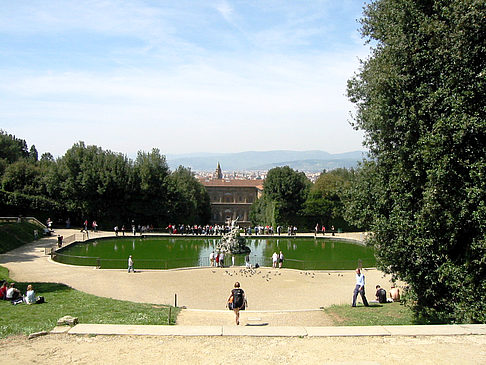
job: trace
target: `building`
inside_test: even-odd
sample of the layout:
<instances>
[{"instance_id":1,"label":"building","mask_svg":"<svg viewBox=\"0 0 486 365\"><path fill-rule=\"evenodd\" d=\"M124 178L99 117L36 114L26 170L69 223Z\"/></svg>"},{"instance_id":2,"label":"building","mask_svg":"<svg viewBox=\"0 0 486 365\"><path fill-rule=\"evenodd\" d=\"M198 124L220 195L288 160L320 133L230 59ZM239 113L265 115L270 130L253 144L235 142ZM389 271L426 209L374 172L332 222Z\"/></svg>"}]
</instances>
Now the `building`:
<instances>
[{"instance_id":1,"label":"building","mask_svg":"<svg viewBox=\"0 0 486 365\"><path fill-rule=\"evenodd\" d=\"M263 180L247 180L233 179L224 179L219 162L218 166L212 178L201 179L201 183L205 186L210 198L211 210L211 224L225 224L228 219L234 219L239 218L238 225L245 227L250 225L249 216L251 206L261 195L263 191Z\"/></svg>"}]
</instances>

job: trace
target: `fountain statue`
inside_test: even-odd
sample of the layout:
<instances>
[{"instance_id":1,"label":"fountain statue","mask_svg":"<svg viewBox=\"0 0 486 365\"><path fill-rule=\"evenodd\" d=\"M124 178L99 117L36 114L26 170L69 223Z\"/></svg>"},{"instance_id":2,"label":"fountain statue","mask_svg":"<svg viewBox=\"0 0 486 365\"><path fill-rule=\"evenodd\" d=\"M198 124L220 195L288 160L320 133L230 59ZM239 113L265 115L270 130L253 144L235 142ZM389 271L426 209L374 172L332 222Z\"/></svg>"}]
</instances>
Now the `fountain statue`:
<instances>
[{"instance_id":1,"label":"fountain statue","mask_svg":"<svg viewBox=\"0 0 486 365\"><path fill-rule=\"evenodd\" d=\"M219 242L216 246L216 250L224 253L239 254L248 253L251 251L250 248L245 245L245 238L240 236L239 228L237 225L238 218L227 223L230 228L229 232L224 234Z\"/></svg>"}]
</instances>

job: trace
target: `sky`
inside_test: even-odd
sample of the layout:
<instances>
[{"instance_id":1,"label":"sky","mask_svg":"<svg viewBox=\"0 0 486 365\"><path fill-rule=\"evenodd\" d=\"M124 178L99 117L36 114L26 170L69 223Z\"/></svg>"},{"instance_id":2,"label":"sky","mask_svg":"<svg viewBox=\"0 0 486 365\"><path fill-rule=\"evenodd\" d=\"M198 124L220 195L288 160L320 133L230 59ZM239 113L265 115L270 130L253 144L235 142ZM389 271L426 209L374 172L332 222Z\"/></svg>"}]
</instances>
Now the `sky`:
<instances>
[{"instance_id":1,"label":"sky","mask_svg":"<svg viewBox=\"0 0 486 365\"><path fill-rule=\"evenodd\" d=\"M164 154L181 154L203 152L220 153L277 150L321 150L334 153L362 150L363 133L350 127L354 107L346 98L346 82L359 68L359 60L367 57L369 50L360 37L358 20L361 16L364 0L265 0L145 1L93 0L55 1L18 0L0 2L0 129L25 140L29 146L34 144L40 154L47 152L60 157L77 141L132 156L139 150L148 151L156 147Z\"/></svg>"}]
</instances>

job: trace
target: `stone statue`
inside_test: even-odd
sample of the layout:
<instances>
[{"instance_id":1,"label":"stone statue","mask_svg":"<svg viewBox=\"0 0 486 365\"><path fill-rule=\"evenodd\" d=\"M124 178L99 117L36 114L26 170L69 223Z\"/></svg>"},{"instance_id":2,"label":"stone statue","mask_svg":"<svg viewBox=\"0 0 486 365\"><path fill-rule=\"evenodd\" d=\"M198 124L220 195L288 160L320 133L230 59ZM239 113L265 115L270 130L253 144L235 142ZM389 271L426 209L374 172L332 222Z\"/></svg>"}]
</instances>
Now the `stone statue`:
<instances>
[{"instance_id":1,"label":"stone statue","mask_svg":"<svg viewBox=\"0 0 486 365\"><path fill-rule=\"evenodd\" d=\"M245 245L245 238L240 236L239 228L236 224L238 220L238 217L234 220L228 221L228 224L231 228L229 232L223 235L220 241L216 246L216 250L225 253L240 254L244 253L248 253L251 251L250 248Z\"/></svg>"}]
</instances>

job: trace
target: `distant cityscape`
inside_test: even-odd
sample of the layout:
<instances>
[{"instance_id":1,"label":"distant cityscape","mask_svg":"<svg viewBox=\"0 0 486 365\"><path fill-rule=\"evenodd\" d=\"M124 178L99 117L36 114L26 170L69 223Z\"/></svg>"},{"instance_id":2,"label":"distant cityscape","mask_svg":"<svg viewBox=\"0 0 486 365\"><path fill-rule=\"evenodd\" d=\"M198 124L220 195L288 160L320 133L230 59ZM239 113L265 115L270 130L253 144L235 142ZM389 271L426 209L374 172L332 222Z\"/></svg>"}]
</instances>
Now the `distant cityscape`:
<instances>
[{"instance_id":1,"label":"distant cityscape","mask_svg":"<svg viewBox=\"0 0 486 365\"><path fill-rule=\"evenodd\" d=\"M205 179L210 179L217 165L221 165L224 180L264 180L269 170L275 167L284 166L288 166L297 171L303 171L310 180L314 182L324 170L328 171L338 168L355 168L367 153L363 151L357 151L338 154L331 154L324 151L299 151L279 150L277 151L250 151L237 153L215 154L205 154L205 153L186 155L171 155L167 156L167 161L170 168L175 169L179 166L184 166L190 168L195 173L198 178Z\"/></svg>"},{"instance_id":2,"label":"distant cityscape","mask_svg":"<svg viewBox=\"0 0 486 365\"><path fill-rule=\"evenodd\" d=\"M256 171L227 171L223 170L223 180L265 180L268 170ZM201 180L209 180L213 178L215 172L203 171L194 171L195 177ZM309 180L314 183L323 171L319 172L304 172Z\"/></svg>"}]
</instances>

